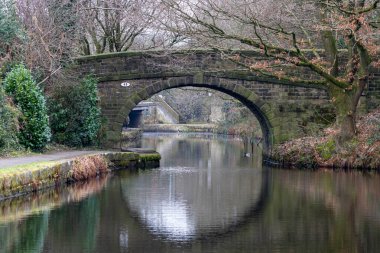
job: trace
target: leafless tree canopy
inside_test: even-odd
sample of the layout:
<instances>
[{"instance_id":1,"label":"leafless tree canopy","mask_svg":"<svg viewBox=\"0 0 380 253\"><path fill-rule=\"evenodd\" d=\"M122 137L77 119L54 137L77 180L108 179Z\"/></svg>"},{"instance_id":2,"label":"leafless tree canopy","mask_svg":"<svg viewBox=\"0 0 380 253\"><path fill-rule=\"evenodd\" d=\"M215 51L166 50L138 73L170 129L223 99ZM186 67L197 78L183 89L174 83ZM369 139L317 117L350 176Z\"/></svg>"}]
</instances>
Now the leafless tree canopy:
<instances>
[{"instance_id":1,"label":"leafless tree canopy","mask_svg":"<svg viewBox=\"0 0 380 253\"><path fill-rule=\"evenodd\" d=\"M112 1L92 0L82 0L79 5L81 27L83 28L81 41L83 44L83 50L84 54L126 51L132 46L137 36L141 35L147 27L152 21L152 17L156 9L150 8L153 2L149 0L116 0Z\"/></svg>"},{"instance_id":2,"label":"leafless tree canopy","mask_svg":"<svg viewBox=\"0 0 380 253\"><path fill-rule=\"evenodd\" d=\"M42 77L50 76L56 72L62 67L62 63L69 61L71 57L75 54L77 36L75 24L77 16L76 15L75 6L68 0L61 1L55 0L50 1L42 0L36 0L30 1L18 0L16 1L19 17L27 36L23 49L23 55L24 61L34 72Z\"/></svg>"},{"instance_id":3,"label":"leafless tree canopy","mask_svg":"<svg viewBox=\"0 0 380 253\"><path fill-rule=\"evenodd\" d=\"M379 65L379 0L311 0L307 1L291 0L274 1L270 0L196 0L189 1L180 0L162 0L171 19L178 21L173 25L168 25L168 30L179 31L190 39L191 43L218 49L223 53L232 51L227 57L238 64L262 75L266 76L309 84L322 86L328 89L332 97L332 101L337 109L337 119L341 126L342 139L351 138L355 133L355 118L357 105L361 95L366 86L370 67ZM237 52L233 52L236 49L253 49L262 54L265 60L261 61L253 60ZM301 69L306 69L314 74L307 78L299 72L289 72L287 66L291 66ZM345 57L340 57L339 49L346 49Z\"/></svg>"}]
</instances>

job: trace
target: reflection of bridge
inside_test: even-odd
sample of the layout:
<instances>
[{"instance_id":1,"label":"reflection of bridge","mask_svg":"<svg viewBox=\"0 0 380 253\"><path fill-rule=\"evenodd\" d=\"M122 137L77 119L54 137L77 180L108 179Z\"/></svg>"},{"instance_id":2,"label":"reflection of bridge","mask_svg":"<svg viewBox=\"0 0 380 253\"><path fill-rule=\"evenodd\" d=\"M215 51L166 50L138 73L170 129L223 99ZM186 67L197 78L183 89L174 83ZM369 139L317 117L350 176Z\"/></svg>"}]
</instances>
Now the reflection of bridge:
<instances>
[{"instance_id":1,"label":"reflection of bridge","mask_svg":"<svg viewBox=\"0 0 380 253\"><path fill-rule=\"evenodd\" d=\"M138 181L133 177L133 181L125 180L121 184L124 201L128 209L141 225L139 226L139 230L149 229L142 234L151 233L155 236L162 237L171 241L184 242L198 240L208 240L233 233L237 232L250 222L252 218L258 218L263 212L269 197L270 170L265 169L255 174L256 180L259 184L253 184L256 188L251 192L240 191L245 196L235 196L235 199L224 200L217 204L216 203L217 196L203 203L195 203L191 201L197 202L196 194L200 192L199 186L194 196L191 191L189 193L172 187L182 188L180 185L190 178L168 174L167 194L158 199L153 198L157 196L157 192L146 192L138 194L138 183L152 183L156 179L150 174L139 175ZM193 209L189 209L187 202L191 202L196 207ZM220 183L219 187L228 190L228 184L224 186ZM227 192L222 190L219 194L222 195ZM230 201L236 201L236 205L232 205ZM226 205L223 205L223 201L227 201ZM192 182L188 182L184 188ZM187 193L184 197L181 193ZM253 197L248 195L253 193ZM241 200L245 198L246 202Z\"/></svg>"},{"instance_id":2,"label":"reflection of bridge","mask_svg":"<svg viewBox=\"0 0 380 253\"><path fill-rule=\"evenodd\" d=\"M123 179L122 189L123 197L129 209L138 220L142 223L141 228L148 228L149 232L173 241L187 241L208 239L235 231L246 223L251 218L261 213L268 197L269 170L264 170L259 167L253 170L250 159L241 159L241 142L235 139L230 139L227 146L223 139L214 139L211 135L207 138L196 138L189 140L180 135L146 137L144 147L154 147L163 157L160 170L140 174L136 177ZM167 149L169 144L172 149ZM237 165L240 169L234 169Z\"/></svg>"},{"instance_id":3,"label":"reflection of bridge","mask_svg":"<svg viewBox=\"0 0 380 253\"><path fill-rule=\"evenodd\" d=\"M129 114L137 104L159 92L168 89L186 86L204 87L220 91L230 95L240 101L251 110L260 123L263 134L265 151L269 151L272 144L300 136L306 131L319 128L326 124L326 114L332 111L327 91L313 85L294 83L283 80L275 80L261 77L241 69L236 65L224 59L220 53L202 50L187 52L161 52L155 51L118 53L84 57L77 59L78 64L76 70L81 77L92 72L100 81L98 86L101 94L102 115L107 119L107 139L104 145L116 148L120 147L122 125ZM262 60L260 53L253 51L241 51L242 57L249 57L258 61ZM377 81L370 80L369 85L370 94L380 91L380 86ZM367 103L378 105L380 102L367 93ZM310 73L300 73L300 75L307 75Z\"/></svg>"}]
</instances>

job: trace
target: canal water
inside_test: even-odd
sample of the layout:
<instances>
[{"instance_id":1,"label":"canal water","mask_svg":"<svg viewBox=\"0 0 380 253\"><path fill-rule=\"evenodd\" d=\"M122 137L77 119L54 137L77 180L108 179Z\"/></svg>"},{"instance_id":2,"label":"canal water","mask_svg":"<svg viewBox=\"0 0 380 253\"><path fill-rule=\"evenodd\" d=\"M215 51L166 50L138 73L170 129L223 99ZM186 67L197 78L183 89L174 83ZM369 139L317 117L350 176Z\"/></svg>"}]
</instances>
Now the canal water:
<instances>
[{"instance_id":1,"label":"canal water","mask_svg":"<svg viewBox=\"0 0 380 253\"><path fill-rule=\"evenodd\" d=\"M157 149L162 155L161 168L149 170L123 171L87 182L49 190L0 202L0 252L64 252L76 253L97 252L101 253L124 252L206 252L225 253L242 252L380 252L380 176L376 174L366 174L354 172L313 171L273 169L263 167L259 148L254 147L254 155L248 154L241 140L200 134L149 134L144 136L143 146Z\"/></svg>"}]
</instances>

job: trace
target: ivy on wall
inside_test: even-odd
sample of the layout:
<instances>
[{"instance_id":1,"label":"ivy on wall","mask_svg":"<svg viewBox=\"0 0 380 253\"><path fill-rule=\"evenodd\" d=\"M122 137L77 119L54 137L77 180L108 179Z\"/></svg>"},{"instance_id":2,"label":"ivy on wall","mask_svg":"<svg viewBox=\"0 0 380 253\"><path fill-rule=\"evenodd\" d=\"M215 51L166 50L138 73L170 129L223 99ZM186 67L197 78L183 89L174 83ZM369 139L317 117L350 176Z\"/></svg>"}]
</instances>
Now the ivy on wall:
<instances>
[{"instance_id":1,"label":"ivy on wall","mask_svg":"<svg viewBox=\"0 0 380 253\"><path fill-rule=\"evenodd\" d=\"M18 117L20 114L20 112L11 102L6 96L5 92L2 85L0 85L0 154L1 153L10 151L20 149L20 147L17 136L19 128L18 125ZM0 78L0 84L3 83Z\"/></svg>"}]
</instances>

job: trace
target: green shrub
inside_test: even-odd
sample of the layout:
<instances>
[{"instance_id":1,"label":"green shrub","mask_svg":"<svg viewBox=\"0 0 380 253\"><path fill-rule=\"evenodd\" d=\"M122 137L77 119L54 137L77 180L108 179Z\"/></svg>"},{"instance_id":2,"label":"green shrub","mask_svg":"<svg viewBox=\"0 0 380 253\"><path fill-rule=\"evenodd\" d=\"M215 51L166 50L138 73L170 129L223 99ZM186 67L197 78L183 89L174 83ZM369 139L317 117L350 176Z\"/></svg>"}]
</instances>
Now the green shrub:
<instances>
[{"instance_id":1,"label":"green shrub","mask_svg":"<svg viewBox=\"0 0 380 253\"><path fill-rule=\"evenodd\" d=\"M9 151L16 150L20 149L20 145L19 145L17 136L18 132L18 116L20 113L17 108L12 105L8 100L6 96L2 85L0 85L0 153L8 152ZM1 84L1 79L0 82Z\"/></svg>"},{"instance_id":2,"label":"green shrub","mask_svg":"<svg viewBox=\"0 0 380 253\"><path fill-rule=\"evenodd\" d=\"M22 65L18 65L9 72L4 80L5 90L11 97L12 95L14 101L20 110L22 114L19 118L20 130L18 136L20 144L35 151L39 151L43 149L50 139L51 135L47 113L45 99L41 90L33 79L29 70L28 70Z\"/></svg>"},{"instance_id":3,"label":"green shrub","mask_svg":"<svg viewBox=\"0 0 380 253\"><path fill-rule=\"evenodd\" d=\"M335 141L332 139L331 139L326 142L319 145L317 145L316 149L320 155L324 160L326 160L330 159L333 155L335 151L336 145L335 146Z\"/></svg>"},{"instance_id":4,"label":"green shrub","mask_svg":"<svg viewBox=\"0 0 380 253\"><path fill-rule=\"evenodd\" d=\"M74 82L63 85L56 85L49 100L49 111L53 136L55 142L71 146L87 146L97 144L97 136L98 136L101 124L100 117L100 110L98 104L99 98L97 88L97 80L92 77L86 77L80 83Z\"/></svg>"}]
</instances>

